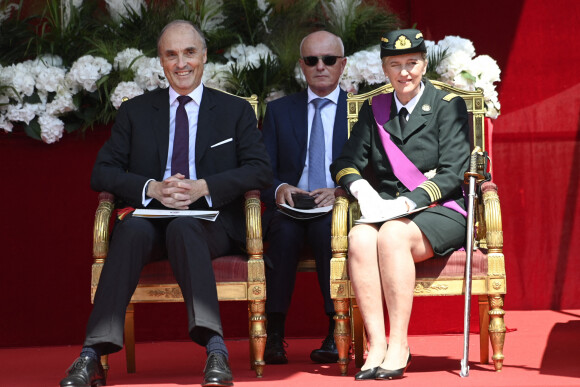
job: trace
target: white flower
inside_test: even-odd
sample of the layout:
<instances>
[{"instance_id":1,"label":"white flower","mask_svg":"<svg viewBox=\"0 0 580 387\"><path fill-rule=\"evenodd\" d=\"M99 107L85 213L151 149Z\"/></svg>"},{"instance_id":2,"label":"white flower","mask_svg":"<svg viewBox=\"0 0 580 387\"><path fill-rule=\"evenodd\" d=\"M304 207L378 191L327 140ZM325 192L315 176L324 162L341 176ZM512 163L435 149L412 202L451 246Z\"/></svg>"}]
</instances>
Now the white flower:
<instances>
[{"instance_id":1,"label":"white flower","mask_svg":"<svg viewBox=\"0 0 580 387\"><path fill-rule=\"evenodd\" d=\"M146 6L146 2L143 0L106 0L108 10L111 16L116 22L120 22L123 17L127 17L130 11L136 12L141 17L141 8Z\"/></svg>"},{"instance_id":2,"label":"white flower","mask_svg":"<svg viewBox=\"0 0 580 387\"><path fill-rule=\"evenodd\" d=\"M268 57L275 59L276 57L270 49L265 44L261 43L255 46L248 46L242 43L240 43L229 48L224 54L227 59L235 62L238 68L242 68L249 67L256 68L260 67L260 59L265 59Z\"/></svg>"},{"instance_id":3,"label":"white flower","mask_svg":"<svg viewBox=\"0 0 580 387\"><path fill-rule=\"evenodd\" d=\"M347 63L340 82L342 88L348 92L352 92L356 93L361 83L365 83L371 85L383 84L386 79L382 70L382 66L380 56L380 50L378 46L369 50L359 51L348 57L347 58Z\"/></svg>"},{"instance_id":4,"label":"white flower","mask_svg":"<svg viewBox=\"0 0 580 387\"><path fill-rule=\"evenodd\" d=\"M45 115L40 116L38 120L41 130L41 138L45 143L50 144L55 142L62 138L63 133L64 129L64 123L59 119L55 117L48 114L43 114Z\"/></svg>"},{"instance_id":5,"label":"white flower","mask_svg":"<svg viewBox=\"0 0 580 387\"><path fill-rule=\"evenodd\" d=\"M0 114L0 129L2 129L7 132L12 132L13 126L13 124L8 120L6 116L2 114Z\"/></svg>"},{"instance_id":6,"label":"white flower","mask_svg":"<svg viewBox=\"0 0 580 387\"><path fill-rule=\"evenodd\" d=\"M56 55L48 54L43 54L39 56L33 61L37 66L40 62L46 66L63 68L63 61L61 57Z\"/></svg>"},{"instance_id":7,"label":"white flower","mask_svg":"<svg viewBox=\"0 0 580 387\"><path fill-rule=\"evenodd\" d=\"M472 42L470 40L456 36L447 36L442 40L441 40L436 44L442 49L447 49L447 53L455 53L462 52L466 55L471 59L475 56L475 49Z\"/></svg>"},{"instance_id":8,"label":"white flower","mask_svg":"<svg viewBox=\"0 0 580 387\"><path fill-rule=\"evenodd\" d=\"M66 72L65 69L57 67L52 66L48 67L41 63L38 67L38 73L36 77L36 87L39 92L55 92L64 87L65 81L64 81Z\"/></svg>"},{"instance_id":9,"label":"white flower","mask_svg":"<svg viewBox=\"0 0 580 387\"><path fill-rule=\"evenodd\" d=\"M103 58L87 55L82 57L81 57L75 62L73 64L69 72L66 76L67 79L71 81L71 85L73 91L77 90L77 85L90 92L96 91L97 87L96 82L104 76L110 73L112 65Z\"/></svg>"},{"instance_id":10,"label":"white flower","mask_svg":"<svg viewBox=\"0 0 580 387\"><path fill-rule=\"evenodd\" d=\"M143 94L145 91L134 82L120 82L114 90L111 96L111 102L116 109L119 109L120 105L121 105L125 98L130 99L136 96Z\"/></svg>"},{"instance_id":11,"label":"white flower","mask_svg":"<svg viewBox=\"0 0 580 387\"><path fill-rule=\"evenodd\" d=\"M29 63L25 62L16 64L3 68L0 77L0 84L13 87L18 95L19 96L30 96L34 93L35 83L35 78L30 69ZM8 90L9 95L15 97L12 89Z\"/></svg>"},{"instance_id":12,"label":"white flower","mask_svg":"<svg viewBox=\"0 0 580 387\"><path fill-rule=\"evenodd\" d=\"M470 67L470 72L477 78L483 82L487 82L492 83L500 81L500 74L501 72L498 65L496 61L487 55L480 55L472 60Z\"/></svg>"},{"instance_id":13,"label":"white flower","mask_svg":"<svg viewBox=\"0 0 580 387\"><path fill-rule=\"evenodd\" d=\"M34 118L37 114L43 110L42 104L30 104L26 103L23 105L19 104L15 105L8 105L8 110L6 116L10 121L18 121L26 123L28 125Z\"/></svg>"},{"instance_id":14,"label":"white flower","mask_svg":"<svg viewBox=\"0 0 580 387\"><path fill-rule=\"evenodd\" d=\"M168 88L168 83L165 77L163 69L158 58L151 58L145 57L137 60L134 66L134 80L140 88L147 90L153 90L157 88Z\"/></svg>"},{"instance_id":15,"label":"white flower","mask_svg":"<svg viewBox=\"0 0 580 387\"><path fill-rule=\"evenodd\" d=\"M73 101L72 95L69 93L63 93L62 95L58 95L50 102L46 104L45 109L46 113L50 115L56 116L72 111L77 110L77 108Z\"/></svg>"},{"instance_id":16,"label":"white flower","mask_svg":"<svg viewBox=\"0 0 580 387\"><path fill-rule=\"evenodd\" d=\"M448 83L452 83L456 76L460 75L462 71L466 69L471 61L471 57L467 52L463 51L457 51L453 52L447 51L447 57L440 62L436 69L437 73L441 76L441 81Z\"/></svg>"},{"instance_id":17,"label":"white flower","mask_svg":"<svg viewBox=\"0 0 580 387\"><path fill-rule=\"evenodd\" d=\"M202 79L203 82L206 86L223 90L227 89L228 83L228 79L231 75L230 66L234 63L230 62L226 64L216 63L205 63L204 68Z\"/></svg>"},{"instance_id":18,"label":"white flower","mask_svg":"<svg viewBox=\"0 0 580 387\"><path fill-rule=\"evenodd\" d=\"M114 57L113 67L118 70L124 70L130 68L131 66L135 66L135 60L144 56L143 52L141 50L133 48L128 48L120 52Z\"/></svg>"},{"instance_id":19,"label":"white flower","mask_svg":"<svg viewBox=\"0 0 580 387\"><path fill-rule=\"evenodd\" d=\"M259 9L266 14L262 17L261 21L264 26L266 33L270 33L271 32L267 25L269 17L273 10L273 8L272 8L267 0L257 0L257 5Z\"/></svg>"}]
</instances>

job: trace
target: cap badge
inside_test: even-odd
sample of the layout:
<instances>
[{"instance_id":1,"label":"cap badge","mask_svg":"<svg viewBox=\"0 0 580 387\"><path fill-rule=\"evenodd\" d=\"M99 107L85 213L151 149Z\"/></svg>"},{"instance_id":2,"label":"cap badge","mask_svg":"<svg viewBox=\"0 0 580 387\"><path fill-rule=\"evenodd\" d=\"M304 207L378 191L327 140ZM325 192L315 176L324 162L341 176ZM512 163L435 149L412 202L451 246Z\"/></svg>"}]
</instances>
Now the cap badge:
<instances>
[{"instance_id":1,"label":"cap badge","mask_svg":"<svg viewBox=\"0 0 580 387\"><path fill-rule=\"evenodd\" d=\"M426 112L429 112L431 110L431 106L427 104L425 104L422 106L422 110Z\"/></svg>"},{"instance_id":2,"label":"cap badge","mask_svg":"<svg viewBox=\"0 0 580 387\"><path fill-rule=\"evenodd\" d=\"M411 48L412 45L410 40L404 35L402 35L401 34L395 43L395 49L404 49Z\"/></svg>"}]
</instances>

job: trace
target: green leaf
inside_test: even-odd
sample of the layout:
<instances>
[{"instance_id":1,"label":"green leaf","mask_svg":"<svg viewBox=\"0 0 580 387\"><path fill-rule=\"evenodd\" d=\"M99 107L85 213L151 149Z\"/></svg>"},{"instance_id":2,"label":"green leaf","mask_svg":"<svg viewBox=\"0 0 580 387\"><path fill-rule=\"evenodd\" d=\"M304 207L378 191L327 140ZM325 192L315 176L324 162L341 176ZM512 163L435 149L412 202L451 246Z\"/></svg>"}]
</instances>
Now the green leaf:
<instances>
[{"instance_id":1,"label":"green leaf","mask_svg":"<svg viewBox=\"0 0 580 387\"><path fill-rule=\"evenodd\" d=\"M37 118L36 118L30 122L24 129L26 134L30 137L34 139L42 141L41 135L41 129Z\"/></svg>"}]
</instances>

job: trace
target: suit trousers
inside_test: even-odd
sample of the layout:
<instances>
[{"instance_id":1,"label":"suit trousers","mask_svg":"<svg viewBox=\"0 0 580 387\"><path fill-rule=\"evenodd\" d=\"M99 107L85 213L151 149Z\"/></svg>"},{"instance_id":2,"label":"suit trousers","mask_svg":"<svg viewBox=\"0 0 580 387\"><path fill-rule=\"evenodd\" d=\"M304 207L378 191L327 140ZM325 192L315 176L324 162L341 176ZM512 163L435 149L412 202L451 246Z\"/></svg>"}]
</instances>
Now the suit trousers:
<instances>
[{"instance_id":1,"label":"suit trousers","mask_svg":"<svg viewBox=\"0 0 580 387\"><path fill-rule=\"evenodd\" d=\"M187 309L189 333L192 340L200 344L204 344L199 327L210 329L223 336L215 280L211 259L230 253L234 244L219 221L211 222L188 217L180 217L165 219L150 219L134 217L128 217L116 224L111 237L109 252L104 265L94 300L94 306L88 322L84 346L96 346L104 354L112 353L122 349L125 312L138 283L141 270L147 263L162 259L169 259L175 277L181 289Z\"/></svg>"},{"instance_id":2,"label":"suit trousers","mask_svg":"<svg viewBox=\"0 0 580 387\"><path fill-rule=\"evenodd\" d=\"M287 313L294 288L298 262L305 243L311 248L315 259L319 286L323 296L325 314L334 314L334 307L330 295L330 261L332 257L331 246L331 225L332 213L312 219L304 220L294 219L276 211L273 215L267 230L267 240L269 245L266 253L272 264L266 271L267 298L266 303L266 313Z\"/></svg>"}]
</instances>

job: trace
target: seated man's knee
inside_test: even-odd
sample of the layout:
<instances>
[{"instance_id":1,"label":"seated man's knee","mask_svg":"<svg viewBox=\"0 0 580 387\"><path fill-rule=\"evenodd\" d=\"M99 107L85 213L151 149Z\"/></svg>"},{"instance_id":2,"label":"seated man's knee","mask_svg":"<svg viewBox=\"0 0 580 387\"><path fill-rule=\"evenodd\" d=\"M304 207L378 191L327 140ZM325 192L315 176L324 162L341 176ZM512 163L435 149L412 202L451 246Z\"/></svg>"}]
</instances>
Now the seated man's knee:
<instances>
[{"instance_id":1,"label":"seated man's knee","mask_svg":"<svg viewBox=\"0 0 580 387\"><path fill-rule=\"evenodd\" d=\"M174 238L181 236L185 236L200 235L204 232L204 228L201 220L192 217L184 216L182 217L176 217L175 219L171 220L166 229L166 235L167 239Z\"/></svg>"},{"instance_id":2,"label":"seated man's knee","mask_svg":"<svg viewBox=\"0 0 580 387\"><path fill-rule=\"evenodd\" d=\"M152 240L155 234L155 225L149 220L141 218L134 218L130 217L116 224L113 234L113 239L119 239L132 244L136 243L140 243L140 244L148 242Z\"/></svg>"}]
</instances>

